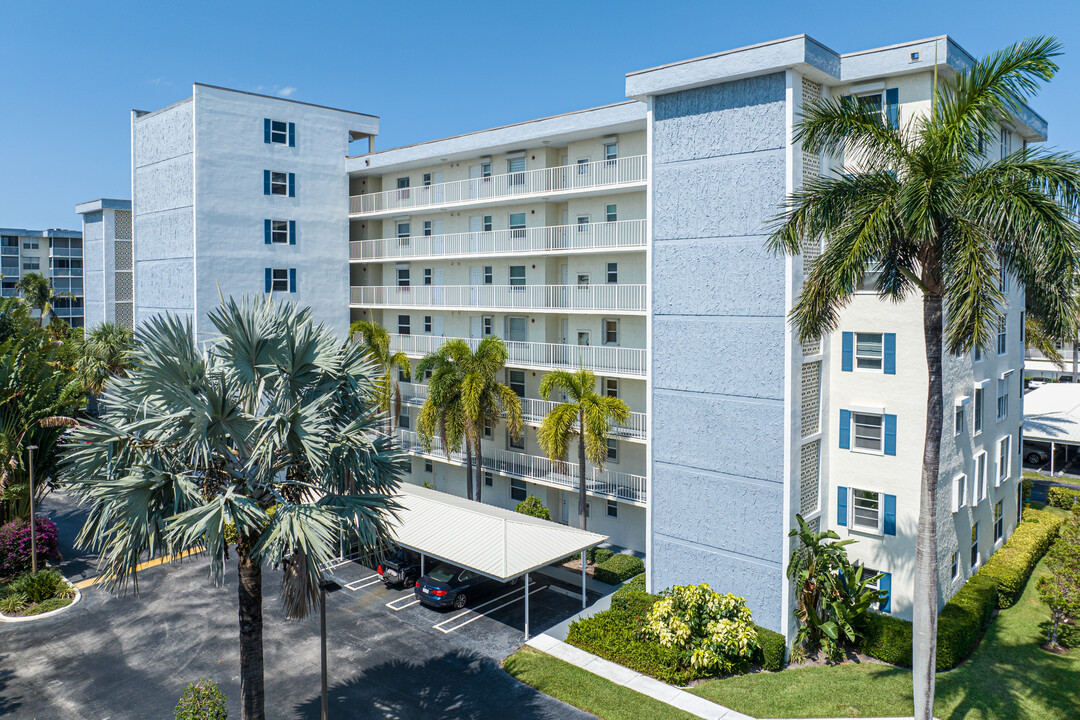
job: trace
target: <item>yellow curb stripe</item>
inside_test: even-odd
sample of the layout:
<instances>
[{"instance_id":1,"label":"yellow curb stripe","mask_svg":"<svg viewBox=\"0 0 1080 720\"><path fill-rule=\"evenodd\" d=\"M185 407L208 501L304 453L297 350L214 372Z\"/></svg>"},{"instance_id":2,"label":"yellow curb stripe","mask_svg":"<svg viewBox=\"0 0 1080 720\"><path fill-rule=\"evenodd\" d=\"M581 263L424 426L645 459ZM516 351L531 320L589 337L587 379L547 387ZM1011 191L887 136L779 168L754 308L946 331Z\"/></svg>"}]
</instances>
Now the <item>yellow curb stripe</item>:
<instances>
[{"instance_id":1,"label":"yellow curb stripe","mask_svg":"<svg viewBox=\"0 0 1080 720\"><path fill-rule=\"evenodd\" d=\"M202 548L190 549L178 555L172 555L154 559L137 565L135 569L136 572L177 560L185 558L195 553L202 552ZM99 576L87 579L74 584L75 587L81 590L97 584L103 579Z\"/></svg>"}]
</instances>

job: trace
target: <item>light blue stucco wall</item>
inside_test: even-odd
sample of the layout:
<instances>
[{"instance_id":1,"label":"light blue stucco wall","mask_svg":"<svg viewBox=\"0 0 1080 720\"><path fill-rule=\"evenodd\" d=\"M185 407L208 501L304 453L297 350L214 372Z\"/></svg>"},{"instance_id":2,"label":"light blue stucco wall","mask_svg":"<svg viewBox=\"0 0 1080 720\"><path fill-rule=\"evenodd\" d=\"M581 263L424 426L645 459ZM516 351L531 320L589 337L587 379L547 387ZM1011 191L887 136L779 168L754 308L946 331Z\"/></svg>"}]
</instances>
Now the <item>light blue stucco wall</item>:
<instances>
[{"instance_id":1,"label":"light blue stucco wall","mask_svg":"<svg viewBox=\"0 0 1080 720\"><path fill-rule=\"evenodd\" d=\"M654 588L707 581L715 590L744 596L758 623L781 632L783 579L784 407L785 260L765 252L765 226L782 202L785 189L785 74L776 73L654 97L653 137L652 362L651 583Z\"/></svg>"}]
</instances>

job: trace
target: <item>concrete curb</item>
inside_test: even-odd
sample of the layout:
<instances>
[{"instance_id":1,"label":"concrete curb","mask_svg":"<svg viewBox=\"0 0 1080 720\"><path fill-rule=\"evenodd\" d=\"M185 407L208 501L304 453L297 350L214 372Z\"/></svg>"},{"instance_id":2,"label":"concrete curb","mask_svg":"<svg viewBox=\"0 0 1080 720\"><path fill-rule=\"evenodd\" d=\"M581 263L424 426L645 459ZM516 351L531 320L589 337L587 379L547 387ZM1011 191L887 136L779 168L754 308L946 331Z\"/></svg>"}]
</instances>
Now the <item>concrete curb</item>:
<instances>
[{"instance_id":1,"label":"concrete curb","mask_svg":"<svg viewBox=\"0 0 1080 720\"><path fill-rule=\"evenodd\" d=\"M76 591L71 603L63 607L48 612L26 617L10 617L0 614L0 623L23 623L32 622L56 616L69 610L77 605L82 598L82 594L79 588L65 578L65 582Z\"/></svg>"}]
</instances>

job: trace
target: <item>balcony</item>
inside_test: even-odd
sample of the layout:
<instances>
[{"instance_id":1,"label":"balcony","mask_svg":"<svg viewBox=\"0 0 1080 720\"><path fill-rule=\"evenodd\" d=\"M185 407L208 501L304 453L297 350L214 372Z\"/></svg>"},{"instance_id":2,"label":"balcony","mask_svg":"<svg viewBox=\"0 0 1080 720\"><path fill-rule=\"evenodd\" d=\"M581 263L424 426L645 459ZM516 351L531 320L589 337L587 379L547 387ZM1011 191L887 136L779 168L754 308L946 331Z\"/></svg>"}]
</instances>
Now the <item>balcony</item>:
<instances>
[{"instance_id":1,"label":"balcony","mask_svg":"<svg viewBox=\"0 0 1080 720\"><path fill-rule=\"evenodd\" d=\"M579 484L577 463L563 461L553 462L547 458L518 452L484 448L483 464L484 470L509 477L520 478L536 483L568 490L577 491ZM646 478L642 476L593 468L587 468L586 487L588 494L614 498L642 506L646 503ZM397 437L403 449L414 455L465 467L466 458L464 452L451 452L448 458L438 437L433 438L430 451L426 450L415 432L397 429Z\"/></svg>"},{"instance_id":2,"label":"balcony","mask_svg":"<svg viewBox=\"0 0 1080 720\"><path fill-rule=\"evenodd\" d=\"M625 424L612 426L609 434L613 437L622 439L644 441L646 433L645 417L643 413L632 412L630 418ZM520 398L524 422L537 427L551 410L560 403L534 398ZM426 384L406 382L399 382L403 403L418 407L422 405L427 398L428 388Z\"/></svg>"},{"instance_id":3,"label":"balcony","mask_svg":"<svg viewBox=\"0 0 1080 720\"><path fill-rule=\"evenodd\" d=\"M609 346L586 346L537 342L505 341L508 352L508 366L541 370L562 369L571 371L583 367L605 376L636 377L643 378L646 374L646 349L640 348ZM438 349L449 338L435 335L407 335L390 333L391 349L415 357L421 357ZM474 351L480 341L474 338L457 338L464 340Z\"/></svg>"},{"instance_id":4,"label":"balcony","mask_svg":"<svg viewBox=\"0 0 1080 720\"><path fill-rule=\"evenodd\" d=\"M10 255L19 256L19 248L16 244L15 246L0 246L0 255Z\"/></svg>"},{"instance_id":5,"label":"balcony","mask_svg":"<svg viewBox=\"0 0 1080 720\"><path fill-rule=\"evenodd\" d=\"M473 205L516 202L531 194L549 197L584 194L642 187L647 179L647 156L642 155L524 171L409 188L403 188L349 197L349 217L371 217L405 212L429 211Z\"/></svg>"},{"instance_id":6,"label":"balcony","mask_svg":"<svg viewBox=\"0 0 1080 720\"><path fill-rule=\"evenodd\" d=\"M645 285L624 284L552 285L485 285L355 286L351 288L350 306L360 307L476 309L475 310L545 312L580 314L586 313L611 312L622 314L645 314L647 294Z\"/></svg>"},{"instance_id":7,"label":"balcony","mask_svg":"<svg viewBox=\"0 0 1080 720\"><path fill-rule=\"evenodd\" d=\"M450 259L483 256L509 256L522 254L612 252L644 250L646 245L646 220L627 220L621 221L538 227L522 229L462 233L351 241L350 259L355 262L376 262L382 260Z\"/></svg>"}]
</instances>

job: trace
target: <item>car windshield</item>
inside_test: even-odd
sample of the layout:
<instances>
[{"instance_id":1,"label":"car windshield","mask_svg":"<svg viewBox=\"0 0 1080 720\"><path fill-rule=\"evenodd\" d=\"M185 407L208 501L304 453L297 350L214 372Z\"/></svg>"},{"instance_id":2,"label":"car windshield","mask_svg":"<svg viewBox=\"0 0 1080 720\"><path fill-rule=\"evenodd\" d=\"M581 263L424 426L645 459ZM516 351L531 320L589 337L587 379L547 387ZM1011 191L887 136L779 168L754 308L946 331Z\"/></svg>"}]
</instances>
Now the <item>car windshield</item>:
<instances>
[{"instance_id":1,"label":"car windshield","mask_svg":"<svg viewBox=\"0 0 1080 720\"><path fill-rule=\"evenodd\" d=\"M432 571L428 573L428 577L434 581L443 582L449 582L459 570L458 568L445 564L441 564Z\"/></svg>"}]
</instances>

